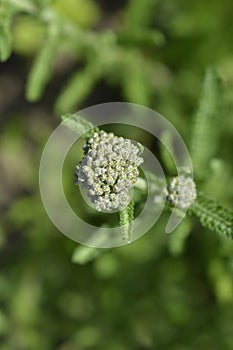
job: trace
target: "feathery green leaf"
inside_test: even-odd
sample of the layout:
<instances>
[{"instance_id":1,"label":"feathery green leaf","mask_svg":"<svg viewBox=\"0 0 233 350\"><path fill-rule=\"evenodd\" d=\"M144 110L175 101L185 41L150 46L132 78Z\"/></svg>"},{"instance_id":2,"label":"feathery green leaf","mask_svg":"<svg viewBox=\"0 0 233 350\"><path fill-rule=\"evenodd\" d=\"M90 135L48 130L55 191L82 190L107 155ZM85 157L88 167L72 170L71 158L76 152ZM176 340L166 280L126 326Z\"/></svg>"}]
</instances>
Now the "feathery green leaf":
<instances>
[{"instance_id":1,"label":"feathery green leaf","mask_svg":"<svg viewBox=\"0 0 233 350\"><path fill-rule=\"evenodd\" d=\"M122 239L123 241L127 241L127 243L130 243L132 238L133 229L134 209L134 204L133 200L131 200L127 207L119 211L119 221L121 228Z\"/></svg>"},{"instance_id":2,"label":"feathery green leaf","mask_svg":"<svg viewBox=\"0 0 233 350\"><path fill-rule=\"evenodd\" d=\"M216 201L209 198L202 194L198 194L198 196L194 203L191 206L188 211L189 214L196 217L204 227L205 227L220 234L223 234L233 239L233 212L219 205Z\"/></svg>"}]
</instances>

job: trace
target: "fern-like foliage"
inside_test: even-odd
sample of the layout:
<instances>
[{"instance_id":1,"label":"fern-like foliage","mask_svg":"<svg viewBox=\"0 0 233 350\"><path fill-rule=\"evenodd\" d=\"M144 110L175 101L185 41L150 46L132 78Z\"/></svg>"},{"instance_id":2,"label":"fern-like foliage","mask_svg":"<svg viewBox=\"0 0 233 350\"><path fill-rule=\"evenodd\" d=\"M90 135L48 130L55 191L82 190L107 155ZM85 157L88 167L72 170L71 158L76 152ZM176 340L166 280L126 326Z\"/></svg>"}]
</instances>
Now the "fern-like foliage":
<instances>
[{"instance_id":1,"label":"fern-like foliage","mask_svg":"<svg viewBox=\"0 0 233 350\"><path fill-rule=\"evenodd\" d=\"M119 211L119 220L121 228L121 230L122 240L128 242L126 243L131 243L132 236L133 230L134 209L134 204L133 200L131 200L127 207Z\"/></svg>"},{"instance_id":2,"label":"fern-like foliage","mask_svg":"<svg viewBox=\"0 0 233 350\"><path fill-rule=\"evenodd\" d=\"M191 138L190 152L196 177L200 179L204 178L208 174L210 161L215 154L218 144L218 137L221 119L220 116L221 90L220 81L214 68L207 68L203 85L199 103L199 107L194 120Z\"/></svg>"},{"instance_id":3,"label":"fern-like foliage","mask_svg":"<svg viewBox=\"0 0 233 350\"><path fill-rule=\"evenodd\" d=\"M214 200L207 197L203 194L199 193L196 200L193 204L189 209L188 213L191 215L196 217L204 227L205 227L220 234L223 234L233 239L233 212L223 207Z\"/></svg>"}]
</instances>

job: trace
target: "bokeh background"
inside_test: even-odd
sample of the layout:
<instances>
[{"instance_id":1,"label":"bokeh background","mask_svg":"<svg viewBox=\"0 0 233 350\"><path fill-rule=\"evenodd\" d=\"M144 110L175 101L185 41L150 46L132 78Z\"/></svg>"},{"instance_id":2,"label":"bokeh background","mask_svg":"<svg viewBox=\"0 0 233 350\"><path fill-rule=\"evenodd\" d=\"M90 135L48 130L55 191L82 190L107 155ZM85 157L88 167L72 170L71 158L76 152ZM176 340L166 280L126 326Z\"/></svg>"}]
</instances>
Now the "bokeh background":
<instances>
[{"instance_id":1,"label":"bokeh background","mask_svg":"<svg viewBox=\"0 0 233 350\"><path fill-rule=\"evenodd\" d=\"M209 350L233 350L233 245L231 240L202 228L197 221L187 217L174 233L166 235L164 230L169 213L164 213L151 231L131 245L102 252L96 258L57 231L47 217L40 198L38 184L38 167L43 148L49 135L60 122L60 116L97 103L116 101L132 102L148 106L163 114L177 129L188 145L192 129L192 121L196 111L206 67L215 66L222 83L221 119L218 145L207 178L199 184L199 188L229 208L233 208L232 163L233 103L233 4L231 0L196 1L140 0L117 1L111 0L6 0L0 13L0 21L4 23L8 5L14 9L11 24L12 54L0 67L0 339L0 350L99 350L147 350L151 349L192 350L199 348ZM76 194L73 184L73 164L81 158L80 146L67 163L72 172L65 171L64 180L67 191L74 199ZM158 144L148 136L144 141L163 163ZM4 35L3 24L0 35Z\"/></svg>"}]
</instances>

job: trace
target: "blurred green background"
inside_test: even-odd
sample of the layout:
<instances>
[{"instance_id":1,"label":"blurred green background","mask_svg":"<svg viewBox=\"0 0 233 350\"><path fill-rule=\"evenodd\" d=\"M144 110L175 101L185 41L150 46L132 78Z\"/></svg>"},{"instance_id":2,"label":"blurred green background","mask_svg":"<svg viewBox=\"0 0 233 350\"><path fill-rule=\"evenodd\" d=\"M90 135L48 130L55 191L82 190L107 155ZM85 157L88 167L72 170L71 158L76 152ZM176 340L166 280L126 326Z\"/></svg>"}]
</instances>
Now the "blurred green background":
<instances>
[{"instance_id":1,"label":"blurred green background","mask_svg":"<svg viewBox=\"0 0 233 350\"><path fill-rule=\"evenodd\" d=\"M0 65L0 332L0 350L99 350L147 350L151 349L190 350L233 350L233 245L231 240L204 229L194 220L186 218L178 229L170 235L164 234L168 214L164 213L150 232L130 245L105 251L93 260L85 257L75 243L58 232L49 221L41 202L38 185L38 170L41 153L48 137L60 122L59 115L102 102L119 101L133 102L151 107L165 116L178 130L188 145L192 128L192 120L196 111L205 70L209 66L215 66L223 85L219 142L207 179L199 183L199 188L229 208L233 209L232 162L233 107L233 4L231 0L196 1L174 0L133 0L129 1L99 0L21 0L2 1L0 37L10 24L12 48L11 57ZM73 185L73 166L81 157L80 146L68 165L72 173L65 171L64 182L68 193L75 198L76 190ZM150 139L144 140L162 162L157 145Z\"/></svg>"}]
</instances>

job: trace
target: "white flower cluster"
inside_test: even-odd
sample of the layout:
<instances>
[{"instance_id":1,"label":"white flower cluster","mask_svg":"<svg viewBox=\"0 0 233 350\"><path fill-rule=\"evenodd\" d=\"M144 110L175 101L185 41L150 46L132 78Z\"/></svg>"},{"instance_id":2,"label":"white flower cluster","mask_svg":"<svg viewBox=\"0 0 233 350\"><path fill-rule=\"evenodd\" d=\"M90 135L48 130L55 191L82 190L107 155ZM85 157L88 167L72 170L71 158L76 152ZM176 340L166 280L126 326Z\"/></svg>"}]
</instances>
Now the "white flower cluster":
<instances>
[{"instance_id":1,"label":"white flower cluster","mask_svg":"<svg viewBox=\"0 0 233 350\"><path fill-rule=\"evenodd\" d=\"M76 179L75 183L78 184L88 191L88 195L90 199L95 205L97 211L113 211L124 207L130 202L130 195L129 191L136 181L139 174L138 168L143 162L143 158L139 156L142 151L142 146L138 144L136 147L130 140L115 136L113 133L108 133L101 131L98 133L94 133L92 137L88 139L87 143L84 147L85 155L80 163L76 167L76 171L75 173Z\"/></svg>"},{"instance_id":2,"label":"white flower cluster","mask_svg":"<svg viewBox=\"0 0 233 350\"><path fill-rule=\"evenodd\" d=\"M182 209L187 209L195 200L197 195L196 192L196 187L194 182L192 178L184 175L180 175L182 176L175 177L173 178L167 188L166 199L168 202Z\"/></svg>"}]
</instances>

